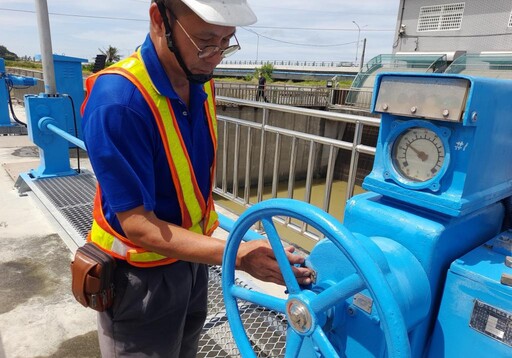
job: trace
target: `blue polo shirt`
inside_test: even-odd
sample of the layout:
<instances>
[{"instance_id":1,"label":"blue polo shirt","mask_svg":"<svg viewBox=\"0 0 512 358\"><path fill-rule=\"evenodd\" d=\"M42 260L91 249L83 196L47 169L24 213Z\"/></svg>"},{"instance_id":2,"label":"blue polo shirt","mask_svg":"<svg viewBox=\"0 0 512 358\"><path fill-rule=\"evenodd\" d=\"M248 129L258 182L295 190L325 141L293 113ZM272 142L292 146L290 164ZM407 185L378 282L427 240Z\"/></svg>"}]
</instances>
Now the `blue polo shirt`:
<instances>
[{"instance_id":1,"label":"blue polo shirt","mask_svg":"<svg viewBox=\"0 0 512 358\"><path fill-rule=\"evenodd\" d=\"M155 212L157 217L168 222L181 225L181 212L166 155L156 122L149 107L139 90L123 76L114 74L107 74L98 76L85 108L82 122L84 139L93 169L102 190L102 200L105 217L114 229L124 235L115 214L143 205L146 210ZM155 49L148 34L141 48L141 54L152 82L159 93L169 98L171 103L203 197L207 201L210 185L210 171L214 155L212 142L204 106L207 96L202 85L190 83L190 104L188 108L178 96L174 90L158 59Z\"/></svg>"}]
</instances>

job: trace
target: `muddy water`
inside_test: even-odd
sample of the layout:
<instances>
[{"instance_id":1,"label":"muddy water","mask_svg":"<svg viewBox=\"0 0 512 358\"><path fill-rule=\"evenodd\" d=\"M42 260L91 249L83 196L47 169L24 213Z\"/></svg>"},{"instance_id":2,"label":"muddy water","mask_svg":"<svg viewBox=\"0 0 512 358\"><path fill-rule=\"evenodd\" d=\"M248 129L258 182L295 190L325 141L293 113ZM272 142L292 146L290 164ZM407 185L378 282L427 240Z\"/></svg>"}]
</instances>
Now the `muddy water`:
<instances>
[{"instance_id":1,"label":"muddy water","mask_svg":"<svg viewBox=\"0 0 512 358\"><path fill-rule=\"evenodd\" d=\"M328 212L331 215L338 221L343 222L343 218L346 199L347 181L334 181L330 197L330 206ZM317 241L300 234L293 230L281 226L283 225L276 225L281 238L289 243L306 251L310 251ZM314 180L311 192L311 204L323 208L325 192L325 180ZM239 215L246 209L243 206L216 195L215 202L219 205ZM296 182L293 194L293 198L301 201L305 201L305 181L303 182ZM277 198L287 198L288 194L287 187L288 184L283 182L278 186ZM264 186L263 201L272 198L271 185ZM256 203L257 199L257 195L256 188L250 192L250 203ZM361 186L356 185L354 189L354 195L365 192ZM292 222L298 225L302 225L300 221L294 220ZM308 227L308 230L317 233L318 231ZM239 191L239 195L243 195L243 187Z\"/></svg>"}]
</instances>

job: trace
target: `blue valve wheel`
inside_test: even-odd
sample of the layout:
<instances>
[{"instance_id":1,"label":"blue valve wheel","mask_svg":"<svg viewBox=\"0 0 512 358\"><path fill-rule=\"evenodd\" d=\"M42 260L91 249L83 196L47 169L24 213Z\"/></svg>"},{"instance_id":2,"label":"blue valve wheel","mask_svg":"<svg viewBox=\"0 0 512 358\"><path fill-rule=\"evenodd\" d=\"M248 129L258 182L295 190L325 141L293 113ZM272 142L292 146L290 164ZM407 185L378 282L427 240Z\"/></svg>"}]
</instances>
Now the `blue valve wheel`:
<instances>
[{"instance_id":1,"label":"blue valve wheel","mask_svg":"<svg viewBox=\"0 0 512 358\"><path fill-rule=\"evenodd\" d=\"M400 309L384 276L378 265L371 257L355 236L333 217L313 205L291 199L271 199L259 203L246 210L236 222L229 236L223 258L222 279L223 292L228 319L234 338L243 358L256 356L243 325L238 307L237 300L248 301L286 315L289 328L287 332L285 357L297 357L305 339L310 340L323 357L333 358L345 355L336 351L322 328L322 323L328 310L366 287L370 291L381 321L381 327L384 333L389 357L400 358L410 357L410 348L406 325ZM293 274L280 238L272 220L277 216L295 218L313 227L334 243L358 271L321 292L315 292L299 285ZM287 300L267 294L250 290L235 284L235 265L237 252L244 236L257 221L261 221L282 273L289 294Z\"/></svg>"}]
</instances>

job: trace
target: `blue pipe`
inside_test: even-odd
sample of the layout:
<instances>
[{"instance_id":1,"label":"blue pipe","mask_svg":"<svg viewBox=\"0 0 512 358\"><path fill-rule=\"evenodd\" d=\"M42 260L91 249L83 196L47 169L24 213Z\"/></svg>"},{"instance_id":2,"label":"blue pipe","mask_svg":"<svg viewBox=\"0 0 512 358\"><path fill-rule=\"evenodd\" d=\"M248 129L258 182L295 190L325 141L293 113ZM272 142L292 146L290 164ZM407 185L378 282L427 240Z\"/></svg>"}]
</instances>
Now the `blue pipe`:
<instances>
[{"instance_id":1,"label":"blue pipe","mask_svg":"<svg viewBox=\"0 0 512 358\"><path fill-rule=\"evenodd\" d=\"M218 213L219 217L220 228L230 233L232 230L235 223L235 221L222 214ZM262 239L266 239L267 238L263 236L252 230L248 230L246 234L244 235L243 240L245 241L249 241Z\"/></svg>"},{"instance_id":2,"label":"blue pipe","mask_svg":"<svg viewBox=\"0 0 512 358\"><path fill-rule=\"evenodd\" d=\"M83 141L71 135L67 132L63 130L51 123L45 121L47 117L42 119L40 123L40 130L47 129L51 131L65 139L70 142L76 145L80 148L84 150L87 150Z\"/></svg>"}]
</instances>

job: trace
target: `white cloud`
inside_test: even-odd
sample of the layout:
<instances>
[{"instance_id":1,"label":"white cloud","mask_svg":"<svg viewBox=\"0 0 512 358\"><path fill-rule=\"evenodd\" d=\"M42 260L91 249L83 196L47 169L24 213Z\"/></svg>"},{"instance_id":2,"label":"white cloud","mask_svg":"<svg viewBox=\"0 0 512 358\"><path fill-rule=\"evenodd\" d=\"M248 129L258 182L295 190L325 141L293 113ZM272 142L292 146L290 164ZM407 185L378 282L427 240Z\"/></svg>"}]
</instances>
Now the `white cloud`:
<instances>
[{"instance_id":1,"label":"white cloud","mask_svg":"<svg viewBox=\"0 0 512 358\"><path fill-rule=\"evenodd\" d=\"M369 0L361 2L330 0L307 1L303 0L248 0L260 20L248 29L257 32L260 36L240 28L237 32L242 48L232 59L258 59L301 60L350 61L355 59L358 30L353 21L357 22L361 28L360 39L367 38L367 59L382 53L391 53L399 0ZM150 0L91 0L85 1L47 0L52 34L52 45L54 52L71 56L92 59L100 49L110 45L118 48L123 55L127 55L144 40L148 27L147 16ZM0 43L20 56L39 53L39 41L34 0L0 0ZM349 43L342 46L320 47L312 45L330 45ZM335 31L320 30L312 31L303 28L328 29L339 29ZM113 18L138 19L143 21L125 20L117 20ZM359 56L363 49L359 46ZM63 16L58 14L66 14L74 16Z\"/></svg>"}]
</instances>

